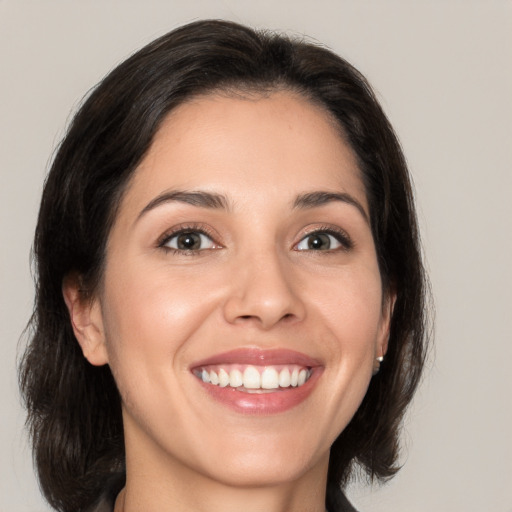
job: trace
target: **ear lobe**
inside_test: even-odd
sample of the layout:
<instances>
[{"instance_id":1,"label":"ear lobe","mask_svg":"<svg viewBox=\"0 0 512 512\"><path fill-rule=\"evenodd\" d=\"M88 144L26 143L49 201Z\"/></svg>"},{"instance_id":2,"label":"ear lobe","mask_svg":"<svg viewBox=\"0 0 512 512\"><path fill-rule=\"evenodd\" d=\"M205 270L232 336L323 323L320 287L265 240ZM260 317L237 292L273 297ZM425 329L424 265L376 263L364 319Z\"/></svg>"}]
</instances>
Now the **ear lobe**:
<instances>
[{"instance_id":1,"label":"ear lobe","mask_svg":"<svg viewBox=\"0 0 512 512\"><path fill-rule=\"evenodd\" d=\"M390 328L395 304L396 300L396 291L390 291L387 296L384 302L382 310L382 320L381 331L379 336L379 340L377 348L377 356L385 356L387 352L390 333Z\"/></svg>"},{"instance_id":2,"label":"ear lobe","mask_svg":"<svg viewBox=\"0 0 512 512\"><path fill-rule=\"evenodd\" d=\"M85 297L82 290L82 279L76 274L65 276L63 282L62 289L63 297L67 307L75 336L79 343L85 358L93 365L98 366L104 365L108 363L108 355L106 347L102 315L100 304L98 299L94 298Z\"/></svg>"}]
</instances>

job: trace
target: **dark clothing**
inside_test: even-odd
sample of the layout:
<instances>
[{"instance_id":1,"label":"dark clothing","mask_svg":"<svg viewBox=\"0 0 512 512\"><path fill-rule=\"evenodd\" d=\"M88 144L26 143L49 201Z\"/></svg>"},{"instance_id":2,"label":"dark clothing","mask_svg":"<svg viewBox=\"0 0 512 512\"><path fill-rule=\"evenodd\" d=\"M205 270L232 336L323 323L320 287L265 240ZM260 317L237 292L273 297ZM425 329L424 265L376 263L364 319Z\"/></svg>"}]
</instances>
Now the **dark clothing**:
<instances>
[{"instance_id":1,"label":"dark clothing","mask_svg":"<svg viewBox=\"0 0 512 512\"><path fill-rule=\"evenodd\" d=\"M106 487L106 489L101 498L88 512L113 512L116 497L123 487L125 483L125 474L118 474L110 480ZM341 490L336 490L330 494L331 498L328 507L329 512L358 512L352 506Z\"/></svg>"},{"instance_id":2,"label":"dark clothing","mask_svg":"<svg viewBox=\"0 0 512 512\"><path fill-rule=\"evenodd\" d=\"M113 476L106 484L104 492L97 503L91 508L86 511L88 512L113 512L116 498L119 493L125 485L125 475L124 470L122 473L118 473Z\"/></svg>"}]
</instances>

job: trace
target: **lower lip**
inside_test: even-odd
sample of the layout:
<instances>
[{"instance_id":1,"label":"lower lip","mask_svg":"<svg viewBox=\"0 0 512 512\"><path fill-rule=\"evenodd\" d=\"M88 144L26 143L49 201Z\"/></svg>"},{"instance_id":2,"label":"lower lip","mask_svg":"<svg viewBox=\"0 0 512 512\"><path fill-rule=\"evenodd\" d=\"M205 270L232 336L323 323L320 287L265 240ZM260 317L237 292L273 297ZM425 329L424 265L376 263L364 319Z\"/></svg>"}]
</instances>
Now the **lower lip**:
<instances>
[{"instance_id":1,"label":"lower lip","mask_svg":"<svg viewBox=\"0 0 512 512\"><path fill-rule=\"evenodd\" d=\"M254 393L242 392L228 386L222 387L206 383L196 378L197 381L210 396L219 402L227 406L236 412L245 414L266 415L281 413L293 408L306 400L312 391L318 380L322 372L321 368L313 368L313 372L307 382L299 387L292 387L272 392Z\"/></svg>"}]
</instances>

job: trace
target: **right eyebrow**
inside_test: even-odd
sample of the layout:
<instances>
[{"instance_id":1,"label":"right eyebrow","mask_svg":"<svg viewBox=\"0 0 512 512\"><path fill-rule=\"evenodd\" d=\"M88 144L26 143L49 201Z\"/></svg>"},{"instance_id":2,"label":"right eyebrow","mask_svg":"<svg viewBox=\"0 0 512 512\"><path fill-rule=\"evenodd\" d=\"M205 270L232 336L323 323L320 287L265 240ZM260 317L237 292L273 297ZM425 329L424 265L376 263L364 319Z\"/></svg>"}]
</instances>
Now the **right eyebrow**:
<instances>
[{"instance_id":1,"label":"right eyebrow","mask_svg":"<svg viewBox=\"0 0 512 512\"><path fill-rule=\"evenodd\" d=\"M137 218L137 221L147 213L152 210L163 204L174 202L180 202L204 208L213 209L220 209L229 210L229 202L225 196L220 194L203 191L194 191L172 190L163 193L152 200L142 209Z\"/></svg>"}]
</instances>

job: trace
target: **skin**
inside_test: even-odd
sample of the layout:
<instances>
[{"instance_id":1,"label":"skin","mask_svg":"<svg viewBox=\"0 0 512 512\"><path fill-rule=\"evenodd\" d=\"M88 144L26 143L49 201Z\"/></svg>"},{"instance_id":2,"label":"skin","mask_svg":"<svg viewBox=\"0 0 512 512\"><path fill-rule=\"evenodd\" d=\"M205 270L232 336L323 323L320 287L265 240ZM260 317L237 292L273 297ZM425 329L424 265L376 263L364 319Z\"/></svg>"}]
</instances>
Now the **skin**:
<instances>
[{"instance_id":1,"label":"skin","mask_svg":"<svg viewBox=\"0 0 512 512\"><path fill-rule=\"evenodd\" d=\"M64 294L84 356L94 365L110 364L122 397L127 459L127 485L117 501L117 510L134 511L323 511L329 448L360 405L370 381L375 358L386 353L392 298L384 298L371 229L367 200L355 156L326 112L302 97L283 91L263 97L205 96L181 105L168 116L128 187L109 237L103 281L92 303L80 301L77 283L71 279L64 284ZM242 414L211 398L189 368L198 361L236 348L289 349L303 353L320 361L321 374L307 400L279 414ZM147 210L148 205L163 193L175 190L204 191L225 195L228 208L209 208L167 200ZM204 229L211 238L204 238L201 250L177 252L159 245L171 231L184 226L188 229ZM292 207L298 195L318 191L348 194L362 209L347 201L331 201L309 208ZM312 231L342 230L352 239L349 248L331 238L331 248L308 249Z\"/></svg>"}]
</instances>

